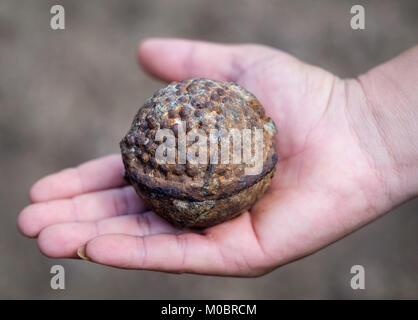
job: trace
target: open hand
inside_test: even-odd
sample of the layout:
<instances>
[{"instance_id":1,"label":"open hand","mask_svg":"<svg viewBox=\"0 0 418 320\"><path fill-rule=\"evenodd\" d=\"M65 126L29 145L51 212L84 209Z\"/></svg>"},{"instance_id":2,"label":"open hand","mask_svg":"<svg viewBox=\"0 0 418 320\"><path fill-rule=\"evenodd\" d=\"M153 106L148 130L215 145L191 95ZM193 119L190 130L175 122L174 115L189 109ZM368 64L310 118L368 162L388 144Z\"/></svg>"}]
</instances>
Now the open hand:
<instances>
[{"instance_id":1,"label":"open hand","mask_svg":"<svg viewBox=\"0 0 418 320\"><path fill-rule=\"evenodd\" d=\"M367 132L362 136L361 120L352 111L351 104L362 99L355 80L343 80L321 69L306 64L280 51L257 45L223 45L172 39L152 39L144 42L139 49L140 64L151 74L166 81L182 80L188 78L207 78L238 83L254 94L265 108L268 115L274 119L278 130L276 141L279 157L278 168L271 186L265 195L251 210L228 222L199 231L177 229L146 208L143 202L123 179L124 170L120 155L107 156L46 177L37 182L30 191L31 204L19 214L18 225L23 235L37 237L41 252L52 258L74 258L80 255L94 262L121 268L145 269L175 272L246 276L257 276L270 271L279 266L312 253L355 230L389 209L393 205L386 200L384 182L378 169L372 165L371 156L362 146L362 139L375 139Z\"/></svg>"}]
</instances>

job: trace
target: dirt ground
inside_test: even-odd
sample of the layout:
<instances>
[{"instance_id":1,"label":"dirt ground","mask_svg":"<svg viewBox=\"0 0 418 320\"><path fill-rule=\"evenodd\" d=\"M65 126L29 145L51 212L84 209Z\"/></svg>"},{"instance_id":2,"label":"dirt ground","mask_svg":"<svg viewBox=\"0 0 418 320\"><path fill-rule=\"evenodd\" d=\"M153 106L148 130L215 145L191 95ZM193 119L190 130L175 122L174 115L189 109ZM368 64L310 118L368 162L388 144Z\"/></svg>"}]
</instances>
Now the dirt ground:
<instances>
[{"instance_id":1,"label":"dirt ground","mask_svg":"<svg viewBox=\"0 0 418 320\"><path fill-rule=\"evenodd\" d=\"M138 69L135 55L138 42L149 36L181 37L232 43L251 42L269 45L291 53L301 59L329 70L343 77L354 76L418 43L418 0L334 1L330 0L304 1L233 0L189 1L158 0L148 1L57 1L1 0L0 5L0 205L0 298L68 299L115 298L141 299L146 298L243 299L310 298L418 298L418 201L411 201L377 221L312 256L283 267L263 277L252 279L226 278L189 275L175 275L153 272L120 270L96 265L77 260L53 260L40 255L35 241L21 237L16 228L16 215L28 202L28 190L35 181L44 175L108 153L119 152L118 143L142 102L162 85ZM50 7L59 2L66 8L66 31L53 31L50 27ZM366 10L366 30L355 31L350 28L350 7L361 2ZM64 265L66 272L66 290L56 291L50 289L50 267L55 264ZM366 290L352 290L350 286L350 267L356 264L364 265L366 272Z\"/></svg>"}]
</instances>

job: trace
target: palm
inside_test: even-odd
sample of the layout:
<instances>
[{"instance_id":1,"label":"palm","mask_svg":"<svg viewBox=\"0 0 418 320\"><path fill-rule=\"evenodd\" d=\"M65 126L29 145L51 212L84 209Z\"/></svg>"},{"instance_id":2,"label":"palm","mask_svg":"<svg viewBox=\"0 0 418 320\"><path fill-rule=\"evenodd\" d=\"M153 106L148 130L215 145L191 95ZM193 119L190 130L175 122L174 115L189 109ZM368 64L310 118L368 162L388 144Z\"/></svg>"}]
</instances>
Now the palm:
<instances>
[{"instance_id":1,"label":"palm","mask_svg":"<svg viewBox=\"0 0 418 320\"><path fill-rule=\"evenodd\" d=\"M141 63L152 73L166 80L179 80L183 78L202 77L236 81L255 94L275 121L278 128L277 143L279 166L272 184L265 196L248 212L228 222L206 229L201 233L176 229L153 213L148 211L131 186L124 185L122 163L119 156L109 156L45 178L35 185L31 193L32 200L36 203L26 208L19 216L19 227L27 236L39 236L38 243L42 252L51 257L76 257L78 248L87 243L86 254L93 261L118 267L160 270L174 272L191 272L230 275L256 275L264 273L279 265L310 253L336 240L374 217L376 211L369 209L368 194L376 187L367 161L350 129L350 121L347 117L343 81L324 71L304 64L285 54L261 47L230 47L165 40L143 46L141 53Z\"/></svg>"}]
</instances>

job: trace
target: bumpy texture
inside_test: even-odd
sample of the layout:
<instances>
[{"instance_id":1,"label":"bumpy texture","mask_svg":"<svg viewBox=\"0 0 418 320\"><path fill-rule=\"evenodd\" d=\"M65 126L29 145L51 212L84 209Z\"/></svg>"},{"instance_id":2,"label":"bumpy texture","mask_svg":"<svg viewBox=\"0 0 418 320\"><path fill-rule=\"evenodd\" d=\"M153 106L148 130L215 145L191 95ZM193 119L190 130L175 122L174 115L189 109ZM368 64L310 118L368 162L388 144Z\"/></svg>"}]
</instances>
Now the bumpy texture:
<instances>
[{"instance_id":1,"label":"bumpy texture","mask_svg":"<svg viewBox=\"0 0 418 320\"><path fill-rule=\"evenodd\" d=\"M276 168L277 158L274 139L276 128L274 122L265 115L263 108L254 95L235 83L214 81L207 79L190 79L179 82L174 82L156 92L139 110L129 131L120 143L127 177L137 192L153 210L175 225L181 227L208 227L232 218L249 209L262 195L270 183ZM176 143L181 134L202 133L210 134L212 129L220 130L241 129L263 129L263 151L262 156L263 164L261 172L251 175L245 175L245 169L254 165L243 163L233 164L231 148L229 164L220 164L221 155L217 163L193 164L188 158L186 164L181 164L177 155L175 164L159 163L156 159L156 151L159 145L166 140L157 141L156 134L158 129L171 129L176 138ZM186 143L187 151L201 142L197 138Z\"/></svg>"}]
</instances>

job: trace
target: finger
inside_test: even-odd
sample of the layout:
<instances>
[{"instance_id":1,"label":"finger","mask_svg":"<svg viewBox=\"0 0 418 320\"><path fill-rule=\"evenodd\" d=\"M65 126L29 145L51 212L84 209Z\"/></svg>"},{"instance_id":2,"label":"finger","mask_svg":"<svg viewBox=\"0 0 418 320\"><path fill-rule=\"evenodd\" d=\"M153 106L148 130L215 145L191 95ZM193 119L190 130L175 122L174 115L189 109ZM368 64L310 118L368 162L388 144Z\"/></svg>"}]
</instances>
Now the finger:
<instances>
[{"instance_id":1,"label":"finger","mask_svg":"<svg viewBox=\"0 0 418 320\"><path fill-rule=\"evenodd\" d=\"M250 66L259 60L276 53L276 50L257 45L226 45L199 41L195 41L180 39L172 39L154 38L146 40L140 45L138 54L140 63L146 71L158 78L168 81L179 81L187 78L204 77L222 81L237 81L242 73Z\"/></svg>"},{"instance_id":2,"label":"finger","mask_svg":"<svg viewBox=\"0 0 418 320\"><path fill-rule=\"evenodd\" d=\"M100 235L113 234L122 234L134 236L144 236L161 233L179 233L183 231L179 230L151 211L146 213L114 217L92 222L76 222L53 225L42 230L38 239L38 245L41 252L49 257L58 258L72 258L77 257L77 250L90 240Z\"/></svg>"},{"instance_id":3,"label":"finger","mask_svg":"<svg viewBox=\"0 0 418 320\"><path fill-rule=\"evenodd\" d=\"M120 155L112 155L86 162L75 168L66 169L54 174L45 177L38 181L30 190L30 198L33 203L71 197L84 193L123 186L127 182L123 179L124 173L124 167Z\"/></svg>"},{"instance_id":4,"label":"finger","mask_svg":"<svg viewBox=\"0 0 418 320\"><path fill-rule=\"evenodd\" d=\"M114 216L121 215L139 213L145 211L146 207L145 203L136 193L132 186L127 186L122 188L84 194L70 199L55 200L33 204L27 207L19 214L18 221L18 228L25 236L32 237L36 237L42 229L48 226L59 223L83 221L92 221Z\"/></svg>"},{"instance_id":5,"label":"finger","mask_svg":"<svg viewBox=\"0 0 418 320\"><path fill-rule=\"evenodd\" d=\"M249 214L247 213L235 219L210 229L204 234L189 233L177 234L163 234L143 236L124 235L120 234L104 235L93 239L86 244L84 252L90 261L121 268L154 270L179 273L186 272L205 274L240 275L258 275L261 269L257 269L258 260L265 262L257 245L251 227ZM222 232L214 232L213 230L222 230Z\"/></svg>"}]
</instances>

